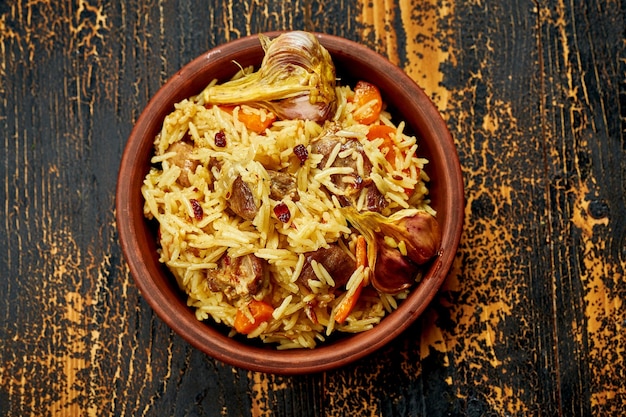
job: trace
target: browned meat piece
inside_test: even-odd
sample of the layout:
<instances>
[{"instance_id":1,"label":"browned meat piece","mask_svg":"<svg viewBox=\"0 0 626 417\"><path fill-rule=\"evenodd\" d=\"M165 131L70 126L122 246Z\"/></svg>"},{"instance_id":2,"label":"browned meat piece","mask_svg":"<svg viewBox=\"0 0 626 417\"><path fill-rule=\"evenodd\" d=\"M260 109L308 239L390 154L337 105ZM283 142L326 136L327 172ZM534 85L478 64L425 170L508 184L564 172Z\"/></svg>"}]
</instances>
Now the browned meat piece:
<instances>
[{"instance_id":1,"label":"browned meat piece","mask_svg":"<svg viewBox=\"0 0 626 417\"><path fill-rule=\"evenodd\" d=\"M311 143L311 152L323 155L323 158L318 166L320 168L325 166L332 151L333 151L337 144L341 144L340 151L341 152L352 149L359 153L363 156L364 174L367 175L372 171L372 165L364 152L362 144L357 139L351 138L346 139L342 144L341 138L333 136L328 136ZM349 156L344 158L336 157L332 165L334 167L350 167L357 171L357 165L356 160L351 156ZM345 183L341 186L345 187Z\"/></svg>"},{"instance_id":2,"label":"browned meat piece","mask_svg":"<svg viewBox=\"0 0 626 417\"><path fill-rule=\"evenodd\" d=\"M324 167L331 153L336 146L336 145L341 143L340 138L335 136L326 136L311 143L311 153L323 155L323 158L318 165L319 168Z\"/></svg>"},{"instance_id":3,"label":"browned meat piece","mask_svg":"<svg viewBox=\"0 0 626 417\"><path fill-rule=\"evenodd\" d=\"M223 165L223 162L214 157L210 157L208 160L207 167L210 173L213 174L213 170L216 169L218 170L216 171L220 171ZM214 181L209 181L207 185L210 190L213 191L215 190L214 185Z\"/></svg>"},{"instance_id":4,"label":"browned meat piece","mask_svg":"<svg viewBox=\"0 0 626 417\"><path fill-rule=\"evenodd\" d=\"M306 261L300 274L299 279L302 284L307 285L308 279L317 279L311 263L314 259L326 269L333 279L335 283L335 287L338 288L345 285L356 268L356 264L354 260L337 245L331 245L327 248L321 248L316 251L306 253L305 256Z\"/></svg>"},{"instance_id":5,"label":"browned meat piece","mask_svg":"<svg viewBox=\"0 0 626 417\"><path fill-rule=\"evenodd\" d=\"M255 294L262 288L264 272L263 272L264 262L252 254L234 258L226 254L219 259L217 268L207 272L206 278L209 289L216 292L220 291L225 293L229 298L246 296Z\"/></svg>"},{"instance_id":6,"label":"browned meat piece","mask_svg":"<svg viewBox=\"0 0 626 417\"><path fill-rule=\"evenodd\" d=\"M218 171L222 169L223 163L224 162L214 157L210 157L207 165L208 169L212 171L216 167Z\"/></svg>"},{"instance_id":7,"label":"browned meat piece","mask_svg":"<svg viewBox=\"0 0 626 417\"><path fill-rule=\"evenodd\" d=\"M341 144L340 152L347 150L352 149L361 154L363 161L363 173L366 178L361 178L357 173L357 162L351 155L344 158L337 156L331 166L336 167L352 167L355 173L352 175L353 181L343 181L344 175L332 175L333 184L342 191L346 192L346 196L338 196L342 204L347 205L354 204L360 192L363 188L367 188L367 199L366 203L368 211L380 212L388 203L369 177L372 170L372 164L364 152L362 144L358 140L351 138L347 138L344 143L340 137L329 135L311 143L311 153L324 155L318 167L323 168L326 164L330 155L337 144Z\"/></svg>"},{"instance_id":8,"label":"browned meat piece","mask_svg":"<svg viewBox=\"0 0 626 417\"><path fill-rule=\"evenodd\" d=\"M190 186L189 174L194 173L197 167L200 163L199 161L190 158L194 148L193 145L185 141L180 141L173 144L168 148L167 152L176 152L176 155L172 158L170 160L173 164L181 168L181 173L178 178L177 181L181 186L186 187Z\"/></svg>"},{"instance_id":9,"label":"browned meat piece","mask_svg":"<svg viewBox=\"0 0 626 417\"><path fill-rule=\"evenodd\" d=\"M366 206L369 211L380 212L388 204L384 197L384 195L380 192L376 186L372 184L372 185L368 186L368 190L366 196Z\"/></svg>"},{"instance_id":10,"label":"browned meat piece","mask_svg":"<svg viewBox=\"0 0 626 417\"><path fill-rule=\"evenodd\" d=\"M377 254L376 263L372 280L372 285L379 291L384 293L395 294L409 287L415 283L418 267L407 258L403 256L398 249L388 247L380 238L377 245Z\"/></svg>"},{"instance_id":11,"label":"browned meat piece","mask_svg":"<svg viewBox=\"0 0 626 417\"><path fill-rule=\"evenodd\" d=\"M270 198L278 201L283 199L286 196L290 196L292 200L296 200L298 196L297 191L295 178L290 174L272 170L267 170L271 180L270 187Z\"/></svg>"},{"instance_id":12,"label":"browned meat piece","mask_svg":"<svg viewBox=\"0 0 626 417\"><path fill-rule=\"evenodd\" d=\"M259 206L257 203L250 187L239 175L233 183L230 197L228 201L229 206L234 213L247 220L253 220L258 212Z\"/></svg>"}]
</instances>

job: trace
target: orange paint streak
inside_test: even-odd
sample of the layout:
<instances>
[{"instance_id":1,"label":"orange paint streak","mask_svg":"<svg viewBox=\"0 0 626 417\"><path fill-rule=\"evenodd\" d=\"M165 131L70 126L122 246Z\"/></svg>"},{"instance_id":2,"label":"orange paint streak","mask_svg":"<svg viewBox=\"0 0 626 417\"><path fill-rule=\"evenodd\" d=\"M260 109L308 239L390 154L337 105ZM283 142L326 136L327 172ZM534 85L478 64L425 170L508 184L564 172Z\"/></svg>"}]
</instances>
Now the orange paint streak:
<instances>
[{"instance_id":1,"label":"orange paint streak","mask_svg":"<svg viewBox=\"0 0 626 417\"><path fill-rule=\"evenodd\" d=\"M572 214L571 222L576 227L581 230L584 247L584 253L583 262L585 267L581 279L585 289L585 315L587 319L587 327L586 331L592 341L589 345L590 356L599 363L605 362L602 358L609 357L618 358L617 363L624 363L626 359L626 350L625 339L618 335L623 335L626 330L623 325L626 321L626 311L623 300L613 292L611 288L618 288L625 278L617 269L617 265L606 262L602 255L607 252L606 241L594 238L596 228L609 227L609 218L595 219L588 215L589 209L589 201L586 196L590 194L587 184L582 184L577 187L575 209ZM593 406L602 406L619 395L624 397L626 390L622 384L614 384L606 380L605 376L607 369L591 367L590 371L593 381L591 385L594 390L591 395ZM607 287L607 282L612 282L611 287Z\"/></svg>"},{"instance_id":2,"label":"orange paint streak","mask_svg":"<svg viewBox=\"0 0 626 417\"><path fill-rule=\"evenodd\" d=\"M439 109L446 109L449 96L449 91L442 87L443 74L440 69L440 63L454 61L454 53L450 46L452 42L446 42L446 48L444 48L441 40L442 28L439 23L443 20L450 18L454 12L453 3L430 0L419 3L419 12L415 10L416 6L415 2L408 0L395 1L389 0L371 1L362 1L362 8L363 12L359 20L365 27L362 38L373 37L376 49L388 57L390 61L396 64L400 64L400 57L405 56L407 61L403 68L408 75L416 81L435 102ZM407 40L402 46L405 50L399 50L399 37L394 28L395 23L399 18L404 32L402 37ZM420 14L420 19L415 18L416 13Z\"/></svg>"}]
</instances>

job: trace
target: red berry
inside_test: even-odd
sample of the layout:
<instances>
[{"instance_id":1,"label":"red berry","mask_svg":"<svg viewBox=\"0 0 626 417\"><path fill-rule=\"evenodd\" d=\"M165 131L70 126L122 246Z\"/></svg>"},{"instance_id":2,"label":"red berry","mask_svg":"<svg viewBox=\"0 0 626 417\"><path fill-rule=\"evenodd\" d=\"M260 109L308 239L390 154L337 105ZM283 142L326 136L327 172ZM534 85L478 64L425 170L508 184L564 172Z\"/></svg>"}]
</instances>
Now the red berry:
<instances>
[{"instance_id":1,"label":"red berry","mask_svg":"<svg viewBox=\"0 0 626 417\"><path fill-rule=\"evenodd\" d=\"M218 147L225 147L226 145L226 136L224 132L222 131L220 131L216 133L214 138L215 144Z\"/></svg>"},{"instance_id":2,"label":"red berry","mask_svg":"<svg viewBox=\"0 0 626 417\"><path fill-rule=\"evenodd\" d=\"M276 216L281 222L286 223L290 220L290 216L291 216L289 209L285 203L279 203L274 207L273 211Z\"/></svg>"},{"instance_id":3,"label":"red berry","mask_svg":"<svg viewBox=\"0 0 626 417\"><path fill-rule=\"evenodd\" d=\"M301 144L299 144L295 146L293 150L295 155L297 156L300 161L301 164L304 164L308 157L308 152L305 146Z\"/></svg>"},{"instance_id":4,"label":"red berry","mask_svg":"<svg viewBox=\"0 0 626 417\"><path fill-rule=\"evenodd\" d=\"M194 214L195 219L200 221L203 217L203 210L201 206L197 200L195 199L190 199L190 201Z\"/></svg>"}]
</instances>

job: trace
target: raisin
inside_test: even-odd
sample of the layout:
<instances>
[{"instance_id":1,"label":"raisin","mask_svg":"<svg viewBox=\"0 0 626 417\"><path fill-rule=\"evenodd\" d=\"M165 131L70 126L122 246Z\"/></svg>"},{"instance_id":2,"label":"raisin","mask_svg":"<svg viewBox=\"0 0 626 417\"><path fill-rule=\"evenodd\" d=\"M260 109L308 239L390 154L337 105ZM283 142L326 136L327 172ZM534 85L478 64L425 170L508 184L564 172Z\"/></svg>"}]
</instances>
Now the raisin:
<instances>
[{"instance_id":1,"label":"raisin","mask_svg":"<svg viewBox=\"0 0 626 417\"><path fill-rule=\"evenodd\" d=\"M225 147L226 145L226 136L224 132L222 131L220 131L216 133L214 138L215 144L218 147Z\"/></svg>"},{"instance_id":2,"label":"raisin","mask_svg":"<svg viewBox=\"0 0 626 417\"><path fill-rule=\"evenodd\" d=\"M195 219L200 221L203 217L203 210L201 206L197 200L195 199L190 199L190 201L194 214Z\"/></svg>"},{"instance_id":3,"label":"raisin","mask_svg":"<svg viewBox=\"0 0 626 417\"><path fill-rule=\"evenodd\" d=\"M279 220L284 223L287 223L290 219L291 214L289 209L285 203L279 203L273 209L274 213Z\"/></svg>"},{"instance_id":4,"label":"raisin","mask_svg":"<svg viewBox=\"0 0 626 417\"><path fill-rule=\"evenodd\" d=\"M293 150L295 155L297 156L300 161L301 164L304 164L308 157L308 152L305 146L301 144L299 144L295 146Z\"/></svg>"}]
</instances>

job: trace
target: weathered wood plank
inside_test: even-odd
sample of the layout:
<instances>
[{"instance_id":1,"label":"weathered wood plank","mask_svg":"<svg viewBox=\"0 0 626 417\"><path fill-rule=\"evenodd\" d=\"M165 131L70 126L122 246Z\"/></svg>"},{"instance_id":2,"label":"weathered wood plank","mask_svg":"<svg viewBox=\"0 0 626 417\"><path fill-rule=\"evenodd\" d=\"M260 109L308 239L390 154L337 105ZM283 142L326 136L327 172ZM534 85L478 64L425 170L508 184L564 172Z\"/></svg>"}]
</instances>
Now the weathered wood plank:
<instances>
[{"instance_id":1,"label":"weathered wood plank","mask_svg":"<svg viewBox=\"0 0 626 417\"><path fill-rule=\"evenodd\" d=\"M0 1L0 129L2 136L0 296L7 301L0 306L0 415L242 415L344 415L358 410L363 415L441 416L446 415L616 415L625 408L626 240L626 82L625 3L620 1L422 1L410 0L265 2L261 1L197 2L186 0L136 0L114 4L97 0L31 1ZM419 321L388 347L346 368L322 374L289 377L246 372L220 363L190 347L156 317L135 288L117 242L113 208L117 168L127 135L146 102L185 63L211 47L248 34L275 29L307 29L336 34L365 43L405 69L436 102L456 139L466 182L466 227L453 270L436 300Z\"/></svg>"},{"instance_id":2,"label":"weathered wood plank","mask_svg":"<svg viewBox=\"0 0 626 417\"><path fill-rule=\"evenodd\" d=\"M549 95L557 97L554 125L550 129L550 134L559 138L554 153L554 169L550 171L554 211L560 214L553 230L553 240L565 242L554 247L554 264L561 265L555 278L557 322L560 326L559 353L562 359L561 392L564 403L576 402L578 397L588 398L592 414L610 413L626 401L626 392L623 387L624 327L626 315L621 307L624 297L626 226L623 215L626 211L626 183L623 176L614 174L623 170L624 152L624 130L616 109L610 110L610 103L618 104L620 91L624 88L625 62L616 57L624 57L623 5L594 2L584 2L574 12L561 3L546 13L543 22L546 29L544 37L558 39L560 50L549 53L561 56L552 58L546 53L546 73L552 73L559 82L547 85ZM598 26L598 21L614 21L616 25ZM610 372L604 364L608 360L612 364ZM546 102L546 109L554 105Z\"/></svg>"}]
</instances>

